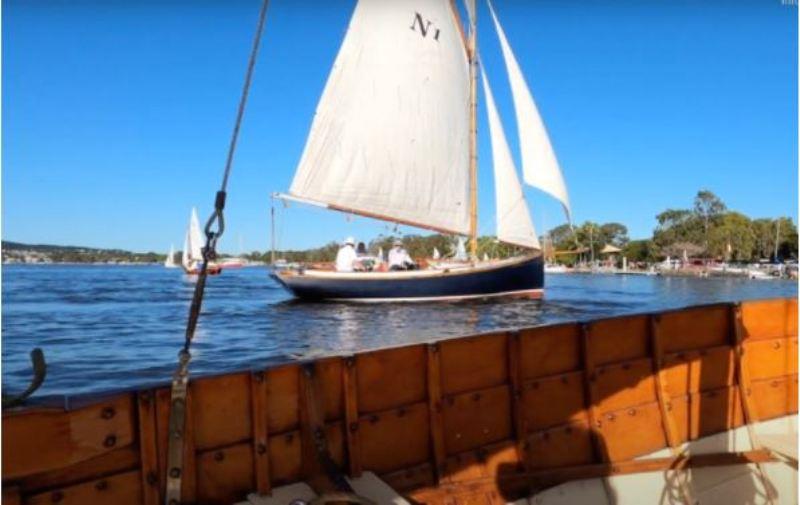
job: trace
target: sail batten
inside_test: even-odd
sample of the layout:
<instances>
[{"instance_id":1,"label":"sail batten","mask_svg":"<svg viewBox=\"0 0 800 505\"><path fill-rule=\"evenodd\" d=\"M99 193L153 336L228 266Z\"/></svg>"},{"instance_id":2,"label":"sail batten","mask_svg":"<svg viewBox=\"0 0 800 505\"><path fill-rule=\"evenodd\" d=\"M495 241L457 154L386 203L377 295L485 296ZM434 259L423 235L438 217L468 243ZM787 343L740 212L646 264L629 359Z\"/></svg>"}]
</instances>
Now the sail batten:
<instances>
[{"instance_id":1,"label":"sail batten","mask_svg":"<svg viewBox=\"0 0 800 505\"><path fill-rule=\"evenodd\" d=\"M319 103L304 151L289 192L293 197L324 204L331 208L450 233L465 234L469 233L469 71L460 28L456 23L449 0L417 0L413 2L387 2L383 0L359 0Z\"/></svg>"},{"instance_id":2,"label":"sail batten","mask_svg":"<svg viewBox=\"0 0 800 505\"><path fill-rule=\"evenodd\" d=\"M486 74L482 72L482 79L487 106L495 183L497 231L497 239L503 242L529 248L539 249L540 246L523 192L516 172L516 168L506 138L502 124Z\"/></svg>"},{"instance_id":3,"label":"sail batten","mask_svg":"<svg viewBox=\"0 0 800 505\"><path fill-rule=\"evenodd\" d=\"M511 88L517 123L522 164L523 177L526 183L551 195L562 203L567 218L571 223L571 210L567 190L561 170L540 113L518 63L492 5L491 0L487 0L489 8L500 43Z\"/></svg>"}]
</instances>

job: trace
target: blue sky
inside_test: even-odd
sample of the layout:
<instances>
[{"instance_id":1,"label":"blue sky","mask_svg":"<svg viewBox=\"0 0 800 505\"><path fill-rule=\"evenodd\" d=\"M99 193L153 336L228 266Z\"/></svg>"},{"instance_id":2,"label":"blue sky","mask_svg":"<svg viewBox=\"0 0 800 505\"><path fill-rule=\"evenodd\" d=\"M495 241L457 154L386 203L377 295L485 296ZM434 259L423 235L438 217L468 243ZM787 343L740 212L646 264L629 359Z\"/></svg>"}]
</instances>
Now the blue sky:
<instances>
[{"instance_id":1,"label":"blue sky","mask_svg":"<svg viewBox=\"0 0 800 505\"><path fill-rule=\"evenodd\" d=\"M2 77L2 235L5 240L163 251L173 242L179 248L192 205L198 207L203 220L210 212L222 170L259 7L259 1L3 1ZM538 103L566 177L576 221L623 222L634 238L650 236L656 214L665 208L688 207L698 188L716 192L730 207L755 217L787 215L797 218L797 9L778 0L660 1L611 0L587 2L495 0L496 9ZM229 189L226 235L221 245L225 251L264 249L269 245L269 193L288 189L318 100L352 11L354 1L272 0ZM279 247L310 248L352 234L364 241L393 228L378 222L295 205L279 211ZM516 126L499 47L485 4L479 0L479 47L517 160ZM479 134L481 234L494 231L493 190L485 112L481 105ZM564 222L558 203L536 190L526 189L538 231Z\"/></svg>"}]
</instances>

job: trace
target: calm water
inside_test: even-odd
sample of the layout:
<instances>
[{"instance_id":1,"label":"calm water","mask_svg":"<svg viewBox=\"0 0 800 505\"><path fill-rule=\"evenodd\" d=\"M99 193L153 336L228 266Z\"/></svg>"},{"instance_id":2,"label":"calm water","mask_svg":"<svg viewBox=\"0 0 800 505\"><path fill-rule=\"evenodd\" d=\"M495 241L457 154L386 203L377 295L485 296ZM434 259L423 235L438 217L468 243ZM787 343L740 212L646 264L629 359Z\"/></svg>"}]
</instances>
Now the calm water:
<instances>
[{"instance_id":1,"label":"calm water","mask_svg":"<svg viewBox=\"0 0 800 505\"><path fill-rule=\"evenodd\" d=\"M597 275L552 275L547 278L546 299L539 301L374 305L292 303L288 295L268 277L266 268L230 270L209 280L204 307L193 348L192 374L207 374L258 366L283 361L474 333L495 329L591 318L713 302L798 295L796 282ZM38 266L8 265L2 267L2 380L7 392L23 389L30 379L29 350L42 346L48 363L48 377L39 394L69 394L124 388L168 381L175 366L194 284L179 271L152 266Z\"/></svg>"}]
</instances>

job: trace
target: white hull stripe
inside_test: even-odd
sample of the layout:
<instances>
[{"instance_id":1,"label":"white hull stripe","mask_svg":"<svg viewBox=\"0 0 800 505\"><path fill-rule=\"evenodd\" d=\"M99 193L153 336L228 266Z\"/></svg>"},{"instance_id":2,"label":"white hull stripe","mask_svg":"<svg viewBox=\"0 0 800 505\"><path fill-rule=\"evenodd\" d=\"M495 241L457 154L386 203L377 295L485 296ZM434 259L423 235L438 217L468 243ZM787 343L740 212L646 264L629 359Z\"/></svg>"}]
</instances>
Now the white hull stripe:
<instances>
[{"instance_id":1,"label":"white hull stripe","mask_svg":"<svg viewBox=\"0 0 800 505\"><path fill-rule=\"evenodd\" d=\"M326 298L325 301L336 302L347 302L362 303L417 302L442 301L453 301L474 299L491 298L509 296L534 295L543 296L543 289L530 289L528 290L522 290L494 293L448 296L424 297L392 298Z\"/></svg>"}]
</instances>

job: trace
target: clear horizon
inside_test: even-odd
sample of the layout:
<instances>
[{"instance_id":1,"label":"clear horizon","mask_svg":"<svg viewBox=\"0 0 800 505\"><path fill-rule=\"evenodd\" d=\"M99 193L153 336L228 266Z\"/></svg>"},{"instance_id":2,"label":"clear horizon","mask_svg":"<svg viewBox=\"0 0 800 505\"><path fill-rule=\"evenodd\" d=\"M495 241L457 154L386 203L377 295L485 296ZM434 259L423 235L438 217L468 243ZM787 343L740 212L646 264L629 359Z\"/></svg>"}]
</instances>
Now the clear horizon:
<instances>
[{"instance_id":1,"label":"clear horizon","mask_svg":"<svg viewBox=\"0 0 800 505\"><path fill-rule=\"evenodd\" d=\"M3 241L161 252L181 246L191 207L197 206L202 221L209 215L222 171L260 2L83 2L3 0L2 207ZM711 189L731 208L753 218L787 216L797 221L797 6L774 1L678 2L663 4L630 1L581 4L495 0L494 5L539 106L567 181L575 221L625 223L632 239L650 237L657 213L669 208L689 208L698 189ZM268 9L266 27L230 183L222 252L265 250L270 244L269 194L288 188L304 145L313 113L352 12L353 1L319 3L272 0ZM282 249L308 249L352 234L365 241L393 231L395 226L294 204L278 212L278 246ZM479 1L479 45L516 161L519 157L513 108L498 43L485 4ZM494 203L490 148L482 95L479 112L480 235L494 233ZM565 222L558 203L539 191L526 189L538 234ZM428 233L402 225L401 234Z\"/></svg>"}]
</instances>

